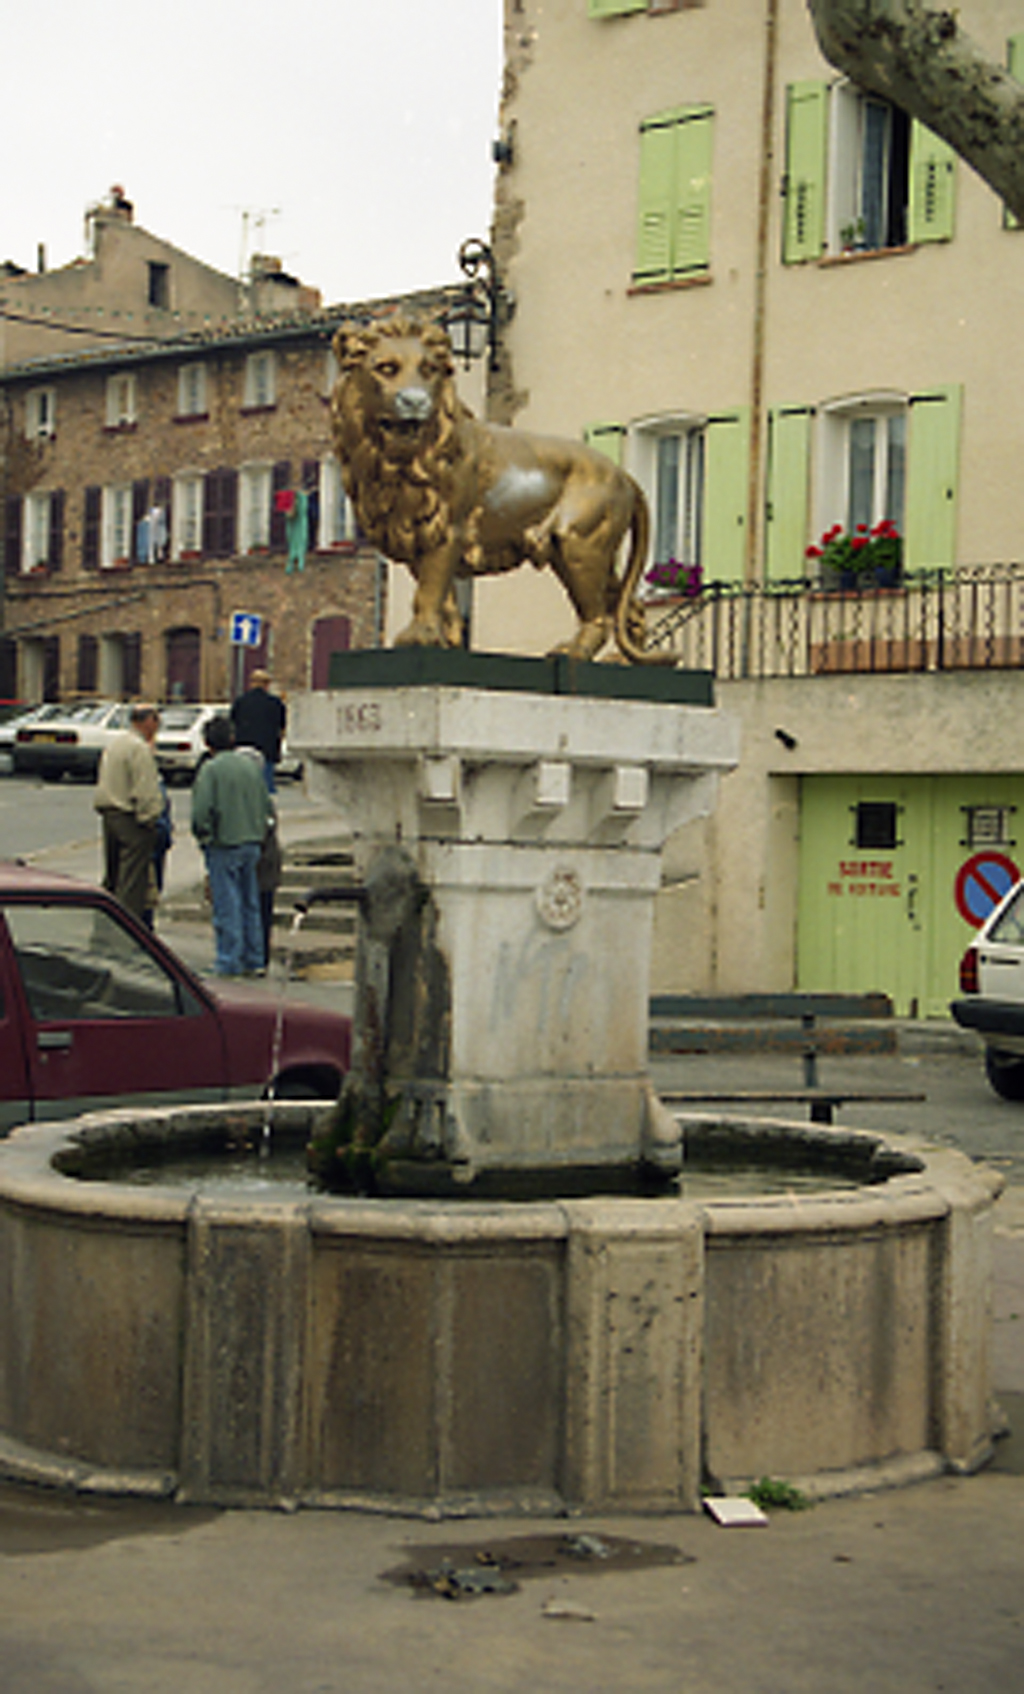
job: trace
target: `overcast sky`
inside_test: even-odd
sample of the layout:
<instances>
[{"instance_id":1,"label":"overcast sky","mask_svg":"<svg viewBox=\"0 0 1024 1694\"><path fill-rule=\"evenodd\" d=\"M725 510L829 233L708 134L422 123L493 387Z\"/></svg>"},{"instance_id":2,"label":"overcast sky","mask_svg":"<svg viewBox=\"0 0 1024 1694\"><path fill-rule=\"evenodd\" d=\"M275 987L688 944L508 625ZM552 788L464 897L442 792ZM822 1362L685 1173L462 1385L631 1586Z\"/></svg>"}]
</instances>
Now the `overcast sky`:
<instances>
[{"instance_id":1,"label":"overcast sky","mask_svg":"<svg viewBox=\"0 0 1024 1694\"><path fill-rule=\"evenodd\" d=\"M284 0L174 0L166 7L133 0L35 0L6 10L0 59L0 104L8 143L0 197L0 256L32 270L40 242L53 268L84 252L83 213L116 183L123 185L140 225L227 273L238 274L243 251L243 214L249 212L250 248L280 255L287 270L322 290L326 305L454 281L458 243L469 235L488 235L500 70L501 0Z\"/></svg>"}]
</instances>

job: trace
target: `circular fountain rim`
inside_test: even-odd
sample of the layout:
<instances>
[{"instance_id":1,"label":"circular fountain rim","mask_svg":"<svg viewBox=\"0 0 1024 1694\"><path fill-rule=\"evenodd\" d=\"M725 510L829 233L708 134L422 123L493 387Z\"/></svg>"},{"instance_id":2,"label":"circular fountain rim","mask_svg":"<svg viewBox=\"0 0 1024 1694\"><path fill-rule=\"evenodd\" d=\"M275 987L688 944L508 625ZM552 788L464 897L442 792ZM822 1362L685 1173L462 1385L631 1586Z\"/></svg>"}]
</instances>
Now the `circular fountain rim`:
<instances>
[{"instance_id":1,"label":"circular fountain rim","mask_svg":"<svg viewBox=\"0 0 1024 1694\"><path fill-rule=\"evenodd\" d=\"M115 1179L88 1180L71 1166L101 1143L119 1142L126 1154L142 1145L198 1138L204 1130L210 1137L260 1127L266 1114L262 1101L199 1106L103 1109L74 1119L20 1126L0 1146L0 1197L72 1213L180 1224L197 1204L240 1209L252 1215L302 1214L320 1230L372 1225L386 1234L442 1222L442 1234L460 1233L456 1220L464 1217L468 1232L480 1234L482 1219L513 1221L556 1235L564 1232L567 1208L614 1209L637 1226L680 1206L702 1213L708 1235L766 1229L771 1232L838 1227L862 1227L874 1218L896 1222L944 1215L954 1200L971 1207L992 1202L1004 1186L1000 1174L955 1150L891 1132L826 1127L793 1120L705 1112L676 1114L685 1141L688 1133L734 1134L746 1143L783 1137L810 1150L817 1146L858 1148L868 1161L881 1154L905 1168L853 1188L723 1196L607 1194L513 1200L476 1196L465 1199L425 1196L362 1197L311 1191L305 1195L199 1196L189 1183L148 1188ZM331 1108L326 1102L291 1102L275 1106L274 1127L292 1139L311 1132Z\"/></svg>"}]
</instances>

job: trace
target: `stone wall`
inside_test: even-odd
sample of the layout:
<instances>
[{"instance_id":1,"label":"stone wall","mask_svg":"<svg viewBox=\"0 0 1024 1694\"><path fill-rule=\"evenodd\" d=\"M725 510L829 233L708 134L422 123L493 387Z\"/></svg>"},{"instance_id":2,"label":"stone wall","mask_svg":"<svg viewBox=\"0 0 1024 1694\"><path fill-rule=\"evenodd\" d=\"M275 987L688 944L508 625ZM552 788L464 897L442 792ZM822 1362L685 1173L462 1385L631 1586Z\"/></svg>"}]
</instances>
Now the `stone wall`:
<instances>
[{"instance_id":1,"label":"stone wall","mask_svg":"<svg viewBox=\"0 0 1024 1694\"><path fill-rule=\"evenodd\" d=\"M248 463L290 467L287 486L300 487L304 465L325 460L330 452L327 362L331 326L321 325L299 340L277 340L269 332L192 341L142 356L91 355L9 383L10 449L7 454L6 506L28 494L63 493L60 559L26 576L18 558L7 558L4 633L18 644L18 691L31 698L37 671L26 661L26 643L58 638L57 697L70 700L79 690L78 637L121 634L141 641L140 693L162 699L167 691L165 632L188 626L200 631L200 693L205 700L228 697L234 669L228 631L233 610L260 616L271 629L265 655L280 687L291 691L310 686L313 628L317 618L348 618L351 646L376 644L386 588L373 550L350 541L308 554L304 571L285 574L286 554L279 546L224 559L200 554L175 562L88 569L83 560L86 489L148 482L152 500L157 479L238 468ZM276 354L276 399L271 407L244 407L246 353L267 348ZM201 361L206 371L206 411L197 417L178 416L178 368ZM53 390L56 431L48 438L26 440L26 397L38 385ZM107 378L116 373L135 378L135 421L113 428L107 422Z\"/></svg>"}]
</instances>

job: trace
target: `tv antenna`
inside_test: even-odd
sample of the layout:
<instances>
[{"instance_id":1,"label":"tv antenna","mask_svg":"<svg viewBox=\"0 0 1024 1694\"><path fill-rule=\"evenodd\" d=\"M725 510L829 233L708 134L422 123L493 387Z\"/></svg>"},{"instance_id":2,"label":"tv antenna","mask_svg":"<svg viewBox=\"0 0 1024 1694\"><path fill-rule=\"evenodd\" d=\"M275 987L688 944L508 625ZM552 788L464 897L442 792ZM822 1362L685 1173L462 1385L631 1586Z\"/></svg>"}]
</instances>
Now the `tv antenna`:
<instances>
[{"instance_id":1,"label":"tv antenna","mask_svg":"<svg viewBox=\"0 0 1024 1694\"><path fill-rule=\"evenodd\" d=\"M264 252L266 226L269 219L278 218L282 215L281 209L276 207L268 208L242 207L241 212L242 230L239 266L239 276L241 281L245 282L253 253Z\"/></svg>"}]
</instances>

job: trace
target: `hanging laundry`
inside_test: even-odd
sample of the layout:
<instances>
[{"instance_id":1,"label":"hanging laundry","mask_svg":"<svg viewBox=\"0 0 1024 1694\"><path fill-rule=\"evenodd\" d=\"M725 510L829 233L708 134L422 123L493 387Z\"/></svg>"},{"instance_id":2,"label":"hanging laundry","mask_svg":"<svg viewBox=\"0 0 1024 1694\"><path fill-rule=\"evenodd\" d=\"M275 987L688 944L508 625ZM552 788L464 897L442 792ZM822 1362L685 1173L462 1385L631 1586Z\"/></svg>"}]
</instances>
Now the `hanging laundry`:
<instances>
[{"instance_id":1,"label":"hanging laundry","mask_svg":"<svg viewBox=\"0 0 1024 1694\"><path fill-rule=\"evenodd\" d=\"M288 546L288 559L286 567L286 574L290 574L293 570L304 571L309 539L309 520L308 507L309 497L305 491L286 491L293 503L286 514L286 534Z\"/></svg>"},{"instance_id":2,"label":"hanging laundry","mask_svg":"<svg viewBox=\"0 0 1024 1694\"><path fill-rule=\"evenodd\" d=\"M154 506L149 510L148 519L150 527L149 542L149 563L163 562L167 555L169 540L169 531L166 508L162 506Z\"/></svg>"},{"instance_id":3,"label":"hanging laundry","mask_svg":"<svg viewBox=\"0 0 1024 1694\"><path fill-rule=\"evenodd\" d=\"M137 521L135 536L135 559L137 563L145 564L151 562L151 517L147 514Z\"/></svg>"}]
</instances>

